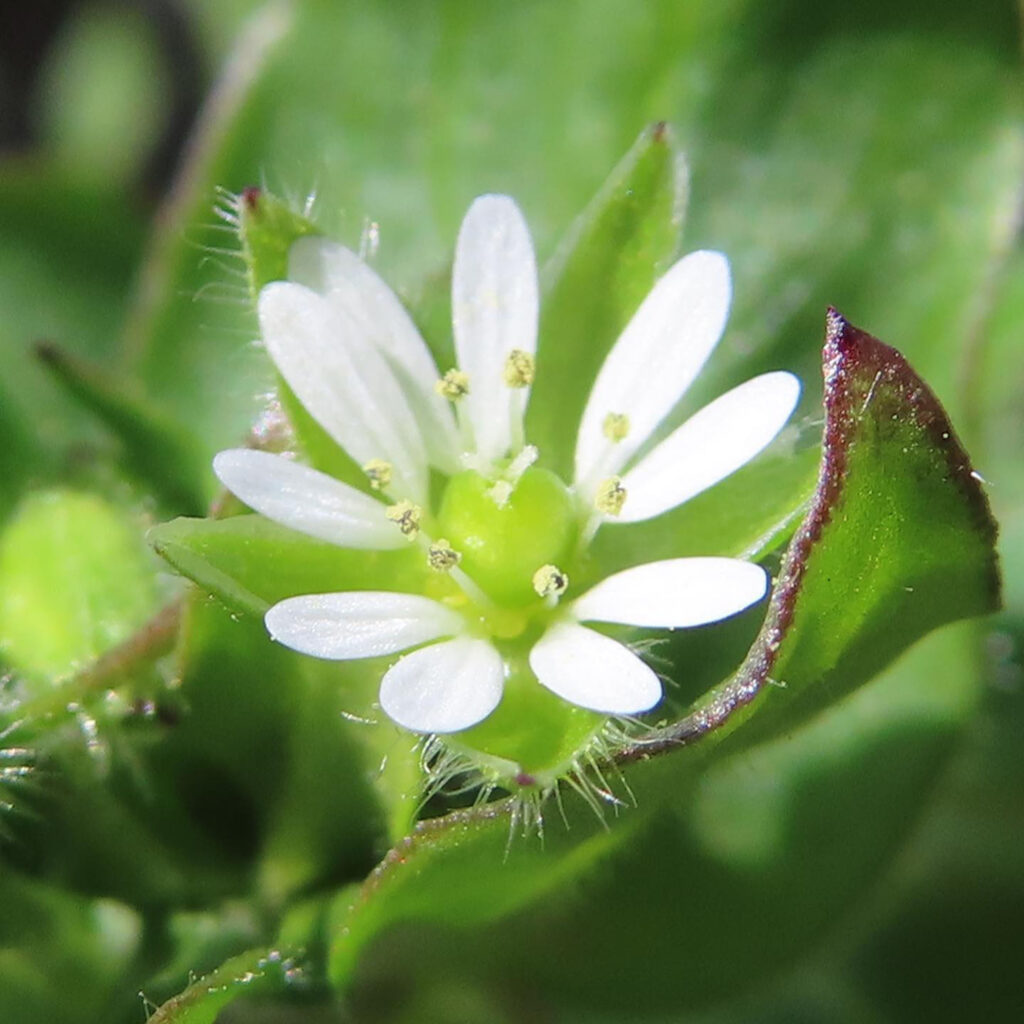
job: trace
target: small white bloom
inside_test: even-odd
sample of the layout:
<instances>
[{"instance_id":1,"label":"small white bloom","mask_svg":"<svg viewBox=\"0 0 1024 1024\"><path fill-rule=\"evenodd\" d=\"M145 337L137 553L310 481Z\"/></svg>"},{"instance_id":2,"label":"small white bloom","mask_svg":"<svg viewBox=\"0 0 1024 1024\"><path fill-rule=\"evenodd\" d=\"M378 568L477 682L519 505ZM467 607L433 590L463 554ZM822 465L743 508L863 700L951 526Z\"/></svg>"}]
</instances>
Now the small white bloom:
<instances>
[{"instance_id":1,"label":"small white bloom","mask_svg":"<svg viewBox=\"0 0 1024 1024\"><path fill-rule=\"evenodd\" d=\"M309 656L340 660L404 654L383 673L379 703L392 720L412 731L449 734L485 719L500 702L507 668L503 651L509 632L489 633L495 607L471 569L479 548L458 550L444 537L431 537L430 469L452 476L471 466L487 483L489 516L515 516L517 488L539 455L524 439L523 422L535 370L538 310L537 270L527 226L516 204L505 196L483 196L473 203L459 232L452 281L452 318L458 366L443 375L394 293L355 253L322 238L304 237L290 250L289 281L267 284L257 307L264 344L282 376L311 415L366 471L372 495L281 456L246 450L222 451L213 462L220 481L253 509L288 527L345 547L386 550L417 542L424 547L423 571L458 586L465 596L451 605L415 594L368 591L298 596L277 603L265 616L273 638ZM579 425L573 483L580 535L586 544L607 516L628 524L661 515L724 478L767 446L789 417L799 397L798 380L786 372L766 373L720 396L638 459L638 454L698 374L723 332L731 295L728 263L720 253L698 251L678 261L654 287L609 353L595 381ZM662 693L658 676L628 648L585 624L603 622L669 629L707 624L735 614L764 597L768 577L758 566L728 558L684 558L639 565L610 576L573 600L559 602L573 574L553 565L550 554L527 567L526 588L537 600L514 614L544 626L527 659L539 683L572 704L609 714L638 714L656 705Z\"/></svg>"}]
</instances>

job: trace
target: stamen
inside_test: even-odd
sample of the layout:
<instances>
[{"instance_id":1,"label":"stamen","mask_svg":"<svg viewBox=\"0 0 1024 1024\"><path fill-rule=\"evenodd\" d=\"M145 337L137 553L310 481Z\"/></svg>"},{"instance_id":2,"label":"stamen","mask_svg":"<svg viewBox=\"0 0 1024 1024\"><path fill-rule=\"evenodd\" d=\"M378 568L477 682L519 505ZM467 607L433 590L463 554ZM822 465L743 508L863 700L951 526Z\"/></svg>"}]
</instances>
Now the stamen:
<instances>
[{"instance_id":1,"label":"stamen","mask_svg":"<svg viewBox=\"0 0 1024 1024\"><path fill-rule=\"evenodd\" d=\"M605 437L614 443L624 440L629 433L630 425L628 415L621 413L609 412L604 419L602 426L602 431Z\"/></svg>"},{"instance_id":2,"label":"stamen","mask_svg":"<svg viewBox=\"0 0 1024 1024\"><path fill-rule=\"evenodd\" d=\"M599 512L609 516L616 516L620 514L627 497L627 491L622 485L621 477L613 476L605 479L598 486L595 497L595 506Z\"/></svg>"},{"instance_id":3,"label":"stamen","mask_svg":"<svg viewBox=\"0 0 1024 1024\"><path fill-rule=\"evenodd\" d=\"M558 598L567 590L569 583L568 575L563 572L554 565L547 564L540 567L533 575L532 582L535 591L541 598Z\"/></svg>"},{"instance_id":4,"label":"stamen","mask_svg":"<svg viewBox=\"0 0 1024 1024\"><path fill-rule=\"evenodd\" d=\"M461 561L462 555L452 547L447 539L441 538L429 546L427 554L427 561L430 568L438 572L447 572L454 568Z\"/></svg>"},{"instance_id":5,"label":"stamen","mask_svg":"<svg viewBox=\"0 0 1024 1024\"><path fill-rule=\"evenodd\" d=\"M435 384L435 389L439 395L452 402L456 402L470 392L469 375L458 369L454 368L447 371Z\"/></svg>"},{"instance_id":6,"label":"stamen","mask_svg":"<svg viewBox=\"0 0 1024 1024\"><path fill-rule=\"evenodd\" d=\"M506 385L511 388L524 388L529 386L533 383L535 372L535 362L532 354L520 349L513 349L508 353L503 370L503 378Z\"/></svg>"},{"instance_id":7,"label":"stamen","mask_svg":"<svg viewBox=\"0 0 1024 1024\"><path fill-rule=\"evenodd\" d=\"M388 487L392 479L393 467L389 462L379 459L371 459L362 467L369 480L371 488L375 491L379 491Z\"/></svg>"},{"instance_id":8,"label":"stamen","mask_svg":"<svg viewBox=\"0 0 1024 1024\"><path fill-rule=\"evenodd\" d=\"M422 515L422 509L408 500L404 500L387 508L385 514L389 520L396 523L403 534L412 541L419 532Z\"/></svg>"}]
</instances>

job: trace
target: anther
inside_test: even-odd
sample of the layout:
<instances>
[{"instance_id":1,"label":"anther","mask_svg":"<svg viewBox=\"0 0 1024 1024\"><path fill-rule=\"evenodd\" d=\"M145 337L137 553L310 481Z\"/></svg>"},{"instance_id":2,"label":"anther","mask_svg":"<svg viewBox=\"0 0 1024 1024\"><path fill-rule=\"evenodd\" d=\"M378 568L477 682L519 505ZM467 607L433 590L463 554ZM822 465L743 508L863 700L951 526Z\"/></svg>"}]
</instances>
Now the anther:
<instances>
[{"instance_id":1,"label":"anther","mask_svg":"<svg viewBox=\"0 0 1024 1024\"><path fill-rule=\"evenodd\" d=\"M602 513L609 516L616 516L620 514L627 497L627 491L622 485L621 477L613 476L602 481L598 486L595 497L595 507Z\"/></svg>"},{"instance_id":2,"label":"anther","mask_svg":"<svg viewBox=\"0 0 1024 1024\"><path fill-rule=\"evenodd\" d=\"M567 590L569 583L568 575L563 572L554 565L550 564L544 564L533 574L532 581L534 590L541 598L559 597Z\"/></svg>"},{"instance_id":3,"label":"anther","mask_svg":"<svg viewBox=\"0 0 1024 1024\"><path fill-rule=\"evenodd\" d=\"M524 388L529 386L533 383L535 371L535 362L532 354L520 349L512 349L508 354L503 369L503 378L506 385L511 388Z\"/></svg>"},{"instance_id":4,"label":"anther","mask_svg":"<svg viewBox=\"0 0 1024 1024\"><path fill-rule=\"evenodd\" d=\"M460 370L454 368L447 371L435 384L435 389L437 393L451 402L456 402L470 392L469 375Z\"/></svg>"},{"instance_id":5,"label":"anther","mask_svg":"<svg viewBox=\"0 0 1024 1024\"><path fill-rule=\"evenodd\" d=\"M371 488L379 491L388 487L392 479L393 467L389 462L379 459L371 459L362 467L369 480Z\"/></svg>"},{"instance_id":6,"label":"anther","mask_svg":"<svg viewBox=\"0 0 1024 1024\"><path fill-rule=\"evenodd\" d=\"M429 546L427 554L427 561L430 568L438 572L447 572L454 568L461 561L462 555L452 547L447 539L441 538Z\"/></svg>"},{"instance_id":7,"label":"anther","mask_svg":"<svg viewBox=\"0 0 1024 1024\"><path fill-rule=\"evenodd\" d=\"M628 415L620 413L609 412L603 420L602 429L604 436L613 443L617 443L625 439L629 432L630 426Z\"/></svg>"},{"instance_id":8,"label":"anther","mask_svg":"<svg viewBox=\"0 0 1024 1024\"><path fill-rule=\"evenodd\" d=\"M422 509L411 502L404 500L387 508L385 514L389 520L396 523L402 533L411 540L416 536L419 531L422 514Z\"/></svg>"}]
</instances>

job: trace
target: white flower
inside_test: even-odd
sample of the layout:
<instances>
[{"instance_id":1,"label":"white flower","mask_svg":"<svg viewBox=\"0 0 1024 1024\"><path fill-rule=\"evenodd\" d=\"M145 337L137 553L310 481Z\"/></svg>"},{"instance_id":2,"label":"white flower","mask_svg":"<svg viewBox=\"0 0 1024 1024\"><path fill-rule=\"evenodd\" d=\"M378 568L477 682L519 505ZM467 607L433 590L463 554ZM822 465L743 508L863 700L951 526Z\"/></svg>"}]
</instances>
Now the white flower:
<instances>
[{"instance_id":1,"label":"white flower","mask_svg":"<svg viewBox=\"0 0 1024 1024\"><path fill-rule=\"evenodd\" d=\"M760 452L785 424L799 397L799 382L787 372L767 373L738 386L698 412L645 454L637 455L698 374L722 334L730 300L729 264L719 253L700 251L682 258L658 281L611 350L594 383L579 426L569 512L538 512L525 497L528 479L542 482L523 428L537 345L538 285L532 244L520 210L507 196L483 196L472 204L459 233L452 282L453 330L458 367L442 377L426 345L393 292L355 253L322 238L304 237L290 251L289 280L266 285L258 300L263 343L286 382L317 421L366 471L377 497L278 455L239 449L219 453L213 464L220 481L254 510L303 533L350 548L391 549L418 542L426 551L425 564L447 571L452 592L438 601L420 594L368 591L298 596L276 603L265 616L270 635L287 646L315 657L344 660L406 653L383 673L380 705L395 722L416 732L449 733L469 728L489 715L499 704L507 671L506 644L519 642L506 616L499 632L491 627L502 604L483 572L532 581L537 593L510 602L521 635L541 633L525 655L538 682L568 702L602 713L626 715L650 710L661 698L660 679L633 651L584 623L603 622L654 628L690 627L729 617L762 598L768 585L764 570L729 558L680 558L641 565L617 573L560 605L573 573L545 558L522 565L548 542L546 534L525 548L489 558L487 508L503 523L543 519L539 532L576 537L570 564L607 518L630 524L662 514L718 482ZM441 533L445 519L430 507L430 469L452 477L470 471L485 481L490 505L455 510L480 520L480 544L464 558Z\"/></svg>"}]
</instances>

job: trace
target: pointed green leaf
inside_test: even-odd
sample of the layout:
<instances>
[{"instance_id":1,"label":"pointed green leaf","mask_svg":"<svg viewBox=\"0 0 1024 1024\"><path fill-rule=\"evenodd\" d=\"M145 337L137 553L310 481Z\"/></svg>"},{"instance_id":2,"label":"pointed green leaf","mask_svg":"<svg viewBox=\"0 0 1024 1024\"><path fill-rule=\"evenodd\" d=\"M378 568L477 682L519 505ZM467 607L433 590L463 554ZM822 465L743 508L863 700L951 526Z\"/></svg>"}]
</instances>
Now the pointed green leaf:
<instances>
[{"instance_id":1,"label":"pointed green leaf","mask_svg":"<svg viewBox=\"0 0 1024 1024\"><path fill-rule=\"evenodd\" d=\"M157 552L183 574L236 610L261 617L271 604L293 595L351 590L382 589L416 592L421 590L427 571L421 550L410 547L389 551L367 551L344 548L309 538L253 513L221 520L180 518L153 528L147 536Z\"/></svg>"},{"instance_id":2,"label":"pointed green leaf","mask_svg":"<svg viewBox=\"0 0 1024 1024\"><path fill-rule=\"evenodd\" d=\"M656 280L666 271L678 250L687 190L686 168L668 125L656 124L643 133L572 228L542 274L544 285L536 373L527 419L527 436L542 452L547 466L571 480L575 434L589 390L609 349Z\"/></svg>"},{"instance_id":3,"label":"pointed green leaf","mask_svg":"<svg viewBox=\"0 0 1024 1024\"><path fill-rule=\"evenodd\" d=\"M826 427L819 486L806 518L789 547L762 632L735 679L714 696L698 725L699 730L714 728L718 739L742 726L739 742L746 743L788 728L833 702L871 677L918 638L945 623L994 611L1000 606L1000 577L995 547L997 529L978 478L939 401L898 352L830 312L824 356ZM678 727L677 742L696 721Z\"/></svg>"}]
</instances>

